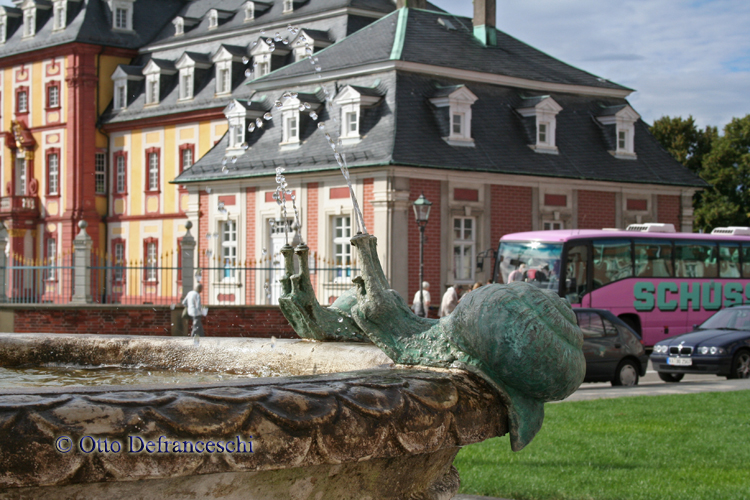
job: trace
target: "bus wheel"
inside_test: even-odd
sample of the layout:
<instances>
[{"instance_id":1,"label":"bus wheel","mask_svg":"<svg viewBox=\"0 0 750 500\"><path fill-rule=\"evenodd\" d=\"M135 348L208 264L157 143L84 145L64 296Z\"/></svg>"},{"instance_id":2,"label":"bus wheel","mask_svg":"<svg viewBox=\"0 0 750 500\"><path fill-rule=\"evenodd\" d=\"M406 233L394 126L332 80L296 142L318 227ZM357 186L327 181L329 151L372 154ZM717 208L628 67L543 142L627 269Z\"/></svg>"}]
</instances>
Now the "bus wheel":
<instances>
[{"instance_id":1,"label":"bus wheel","mask_svg":"<svg viewBox=\"0 0 750 500\"><path fill-rule=\"evenodd\" d=\"M672 373L658 372L658 375L661 380L668 383L675 383L680 382L683 378L685 374L677 373Z\"/></svg>"},{"instance_id":2,"label":"bus wheel","mask_svg":"<svg viewBox=\"0 0 750 500\"><path fill-rule=\"evenodd\" d=\"M730 374L727 378L730 379L745 379L750 378L750 351L744 350L740 350L735 355L732 362Z\"/></svg>"},{"instance_id":3,"label":"bus wheel","mask_svg":"<svg viewBox=\"0 0 750 500\"><path fill-rule=\"evenodd\" d=\"M625 360L621 361L616 370L615 377L611 382L613 386L635 386L638 384L639 378L638 370L633 361L626 358Z\"/></svg>"}]
</instances>

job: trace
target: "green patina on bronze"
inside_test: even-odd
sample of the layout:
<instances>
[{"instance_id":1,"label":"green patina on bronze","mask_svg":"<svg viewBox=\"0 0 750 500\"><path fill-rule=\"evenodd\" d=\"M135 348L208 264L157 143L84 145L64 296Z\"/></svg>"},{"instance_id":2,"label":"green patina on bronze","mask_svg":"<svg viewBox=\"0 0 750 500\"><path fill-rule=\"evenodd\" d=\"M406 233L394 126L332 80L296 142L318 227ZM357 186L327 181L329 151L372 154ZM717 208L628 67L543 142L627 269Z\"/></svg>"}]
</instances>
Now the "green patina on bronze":
<instances>
[{"instance_id":1,"label":"green patina on bronze","mask_svg":"<svg viewBox=\"0 0 750 500\"><path fill-rule=\"evenodd\" d=\"M488 285L472 292L463 298L451 315L437 320L417 317L398 293L390 288L377 256L375 236L359 234L351 242L358 249L363 274L354 279L356 287L343 295L328 309L320 306L314 296L307 265L307 247L299 247L295 251L300 258L300 274L294 274L292 248L282 250L286 264L286 276L282 280L284 295L280 300L282 311L300 336L320 340L355 340L370 339L397 363L447 368L462 368L480 375L495 386L508 408L512 450L520 450L531 441L543 424L543 402L563 399L579 388L585 373L585 362L582 351L582 335L569 304L556 295L522 282L500 285Z\"/></svg>"}]
</instances>

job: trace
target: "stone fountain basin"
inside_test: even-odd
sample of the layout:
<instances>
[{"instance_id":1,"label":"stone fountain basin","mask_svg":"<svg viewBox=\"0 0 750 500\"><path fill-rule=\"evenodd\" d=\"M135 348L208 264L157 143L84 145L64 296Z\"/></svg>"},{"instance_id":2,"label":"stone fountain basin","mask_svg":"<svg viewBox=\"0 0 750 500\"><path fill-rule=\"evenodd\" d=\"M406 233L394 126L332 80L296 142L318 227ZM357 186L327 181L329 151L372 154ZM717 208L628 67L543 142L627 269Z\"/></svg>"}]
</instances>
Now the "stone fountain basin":
<instances>
[{"instance_id":1,"label":"stone fountain basin","mask_svg":"<svg viewBox=\"0 0 750 500\"><path fill-rule=\"evenodd\" d=\"M138 366L143 368L217 370L256 374L262 377L208 384L32 388L0 390L0 498L63 499L67 498L150 499L218 498L225 499L275 499L440 500L452 498L458 488L458 474L451 464L460 447L507 433L507 412L497 392L481 378L466 371L397 366L374 345L353 343L324 343L300 340L202 338L197 344L192 338L39 334L0 334L0 367L51 363ZM223 453L131 452L129 443L156 442L161 435L172 442L251 441L253 453ZM120 452L83 451L77 446L86 435L86 449L95 440L121 443ZM61 453L55 445L62 435L73 441L71 452Z\"/></svg>"}]
</instances>

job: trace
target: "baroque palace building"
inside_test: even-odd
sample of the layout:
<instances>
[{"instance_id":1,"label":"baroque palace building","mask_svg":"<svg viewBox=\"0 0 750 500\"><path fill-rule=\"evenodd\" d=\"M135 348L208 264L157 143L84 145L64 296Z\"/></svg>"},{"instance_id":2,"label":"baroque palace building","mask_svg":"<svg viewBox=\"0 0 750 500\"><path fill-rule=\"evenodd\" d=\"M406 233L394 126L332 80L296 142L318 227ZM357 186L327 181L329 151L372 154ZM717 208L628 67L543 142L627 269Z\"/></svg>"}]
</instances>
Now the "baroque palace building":
<instances>
[{"instance_id":1,"label":"baroque palace building","mask_svg":"<svg viewBox=\"0 0 750 500\"><path fill-rule=\"evenodd\" d=\"M443 285L488 280L492 272L487 250L495 250L503 233L534 229L622 227L633 222L665 221L684 231L692 230L692 194L705 184L663 151L626 99L632 90L567 65L495 29L495 1L474 0L474 18L458 17L423 1L359 0L158 0L26 0L0 10L0 95L2 99L2 197L0 215L11 232L11 253L40 258L69 247L79 220L86 220L96 246L116 263L139 261L149 266L180 267L180 243L190 219L197 240L198 268L222 267L202 276L208 302L231 304L274 303L279 292L275 282L285 219L274 197L277 168L282 166L299 213L298 235L326 264L342 272L314 277L321 303L336 297L354 259L348 239L356 229L349 191L326 133L347 164L368 232L378 237L381 262L393 288L409 299L419 287L419 235L410 205L422 193L434 204L426 230L425 275L437 297ZM144 272L139 286L175 288L156 273ZM250 266L270 268L250 275L231 270Z\"/></svg>"}]
</instances>

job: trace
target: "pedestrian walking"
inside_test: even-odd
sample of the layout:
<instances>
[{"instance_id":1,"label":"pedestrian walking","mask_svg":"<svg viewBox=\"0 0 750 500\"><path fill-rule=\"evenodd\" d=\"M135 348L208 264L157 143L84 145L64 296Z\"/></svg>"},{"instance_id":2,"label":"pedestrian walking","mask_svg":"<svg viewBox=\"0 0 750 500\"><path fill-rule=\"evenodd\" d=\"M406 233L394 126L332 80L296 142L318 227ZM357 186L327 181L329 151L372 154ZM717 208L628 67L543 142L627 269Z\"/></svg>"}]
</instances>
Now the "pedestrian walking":
<instances>
[{"instance_id":1,"label":"pedestrian walking","mask_svg":"<svg viewBox=\"0 0 750 500\"><path fill-rule=\"evenodd\" d=\"M429 291L430 286L429 282L426 281L422 282L421 298L420 295L420 290L417 290L414 296L413 302L412 309L416 315L423 317L428 317L429 313L429 308L431 303L431 299Z\"/></svg>"},{"instance_id":2,"label":"pedestrian walking","mask_svg":"<svg viewBox=\"0 0 750 500\"><path fill-rule=\"evenodd\" d=\"M202 318L205 314L201 304L201 299L202 285L198 284L193 291L188 292L182 303L187 309L187 313L192 320L191 337L204 337L205 335L202 325Z\"/></svg>"},{"instance_id":3,"label":"pedestrian walking","mask_svg":"<svg viewBox=\"0 0 750 500\"><path fill-rule=\"evenodd\" d=\"M462 285L456 285L448 288L444 295L443 295L439 312L439 317L443 317L448 315L452 313L458 303L460 294L463 288Z\"/></svg>"}]
</instances>

